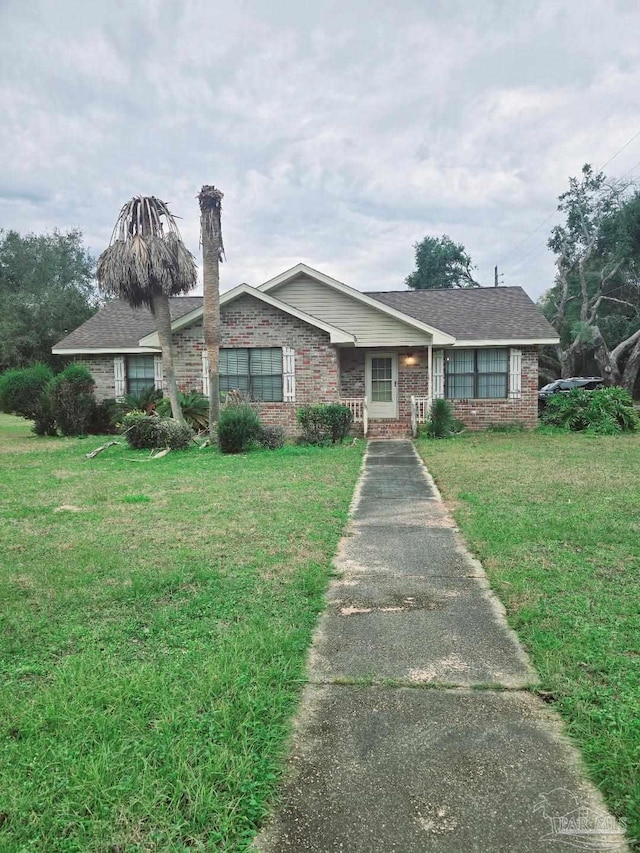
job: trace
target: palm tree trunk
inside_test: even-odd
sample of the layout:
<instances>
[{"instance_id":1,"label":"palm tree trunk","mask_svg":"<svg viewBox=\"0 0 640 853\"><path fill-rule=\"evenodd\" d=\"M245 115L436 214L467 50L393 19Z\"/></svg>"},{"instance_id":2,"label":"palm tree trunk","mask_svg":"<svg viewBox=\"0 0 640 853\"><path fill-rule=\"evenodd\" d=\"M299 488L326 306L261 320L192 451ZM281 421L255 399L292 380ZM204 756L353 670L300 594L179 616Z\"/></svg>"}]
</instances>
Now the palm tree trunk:
<instances>
[{"instance_id":1,"label":"palm tree trunk","mask_svg":"<svg viewBox=\"0 0 640 853\"><path fill-rule=\"evenodd\" d=\"M219 417L220 400L219 383L220 310L219 289L219 267L220 247L219 240L204 228L202 235L203 259L203 334L208 356L210 437L213 442L215 438L215 426Z\"/></svg>"},{"instance_id":2,"label":"palm tree trunk","mask_svg":"<svg viewBox=\"0 0 640 853\"><path fill-rule=\"evenodd\" d=\"M173 347L169 301L167 296L161 293L155 293L152 298L151 310L155 318L162 354L163 371L166 379L167 389L172 411L173 418L181 424L185 423L179 400L173 357Z\"/></svg>"}]
</instances>

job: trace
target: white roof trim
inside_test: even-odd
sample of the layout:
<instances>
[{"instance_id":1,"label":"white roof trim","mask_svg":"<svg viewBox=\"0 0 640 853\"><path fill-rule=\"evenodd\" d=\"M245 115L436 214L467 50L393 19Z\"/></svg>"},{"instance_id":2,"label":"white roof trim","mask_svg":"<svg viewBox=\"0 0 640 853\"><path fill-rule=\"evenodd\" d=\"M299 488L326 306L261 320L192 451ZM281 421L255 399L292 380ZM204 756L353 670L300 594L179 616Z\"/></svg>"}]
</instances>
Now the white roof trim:
<instances>
[{"instance_id":1,"label":"white roof trim","mask_svg":"<svg viewBox=\"0 0 640 853\"><path fill-rule=\"evenodd\" d=\"M244 283L220 295L220 306L222 307L243 295L249 295L284 312L328 333L331 343L349 344L353 345L357 342L355 336L339 328L327 323L252 287ZM203 313L202 305L172 322L172 332L189 325L200 318ZM159 346L158 332L154 332L140 339L140 346Z\"/></svg>"},{"instance_id":2,"label":"white roof trim","mask_svg":"<svg viewBox=\"0 0 640 853\"><path fill-rule=\"evenodd\" d=\"M143 347L139 346L131 347L77 347L73 346L68 348L56 346L52 348L52 354L69 355L83 355L116 354L131 354L160 353L159 347Z\"/></svg>"},{"instance_id":3,"label":"white roof trim","mask_svg":"<svg viewBox=\"0 0 640 853\"><path fill-rule=\"evenodd\" d=\"M560 341L559 337L554 338L524 338L502 339L479 339L475 340L457 339L453 345L455 348L515 346L552 345L558 344Z\"/></svg>"},{"instance_id":4,"label":"white roof trim","mask_svg":"<svg viewBox=\"0 0 640 853\"><path fill-rule=\"evenodd\" d=\"M260 285L258 289L264 292L270 291L302 274L306 275L373 308L406 324L427 333L433 337L433 344L441 345L454 343L456 338L434 327L420 321L398 310L384 304L351 287L316 270L303 263L300 263L290 269Z\"/></svg>"}]
</instances>

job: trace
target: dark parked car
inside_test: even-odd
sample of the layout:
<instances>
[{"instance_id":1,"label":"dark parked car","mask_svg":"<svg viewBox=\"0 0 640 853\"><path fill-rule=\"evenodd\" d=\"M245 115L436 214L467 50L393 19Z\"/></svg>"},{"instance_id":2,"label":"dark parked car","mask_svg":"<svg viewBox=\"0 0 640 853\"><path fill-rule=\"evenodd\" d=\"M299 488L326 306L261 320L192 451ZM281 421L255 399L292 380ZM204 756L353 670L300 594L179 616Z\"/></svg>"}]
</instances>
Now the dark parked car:
<instances>
[{"instance_id":1,"label":"dark parked car","mask_svg":"<svg viewBox=\"0 0 640 853\"><path fill-rule=\"evenodd\" d=\"M603 380L602 377L572 377L570 378L558 379L542 387L538 392L538 401L539 409L543 408L548 398L557 393L567 392L575 388L581 388L585 390L594 390L602 385Z\"/></svg>"}]
</instances>

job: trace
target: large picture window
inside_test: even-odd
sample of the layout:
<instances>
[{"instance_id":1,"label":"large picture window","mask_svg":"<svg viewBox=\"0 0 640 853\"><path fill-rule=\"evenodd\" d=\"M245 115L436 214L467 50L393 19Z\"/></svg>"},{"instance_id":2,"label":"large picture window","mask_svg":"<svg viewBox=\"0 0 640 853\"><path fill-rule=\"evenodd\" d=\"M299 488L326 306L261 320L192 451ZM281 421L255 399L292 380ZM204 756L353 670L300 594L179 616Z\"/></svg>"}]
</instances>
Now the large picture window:
<instances>
[{"instance_id":1,"label":"large picture window","mask_svg":"<svg viewBox=\"0 0 640 853\"><path fill-rule=\"evenodd\" d=\"M220 349L219 376L220 390L223 394L231 390L240 390L251 399L268 402L283 402L282 363L282 348L237 348L237 349Z\"/></svg>"},{"instance_id":2,"label":"large picture window","mask_svg":"<svg viewBox=\"0 0 640 853\"><path fill-rule=\"evenodd\" d=\"M145 389L155 387L154 370L154 354L146 355L127 355L127 392L137 396Z\"/></svg>"},{"instance_id":3,"label":"large picture window","mask_svg":"<svg viewBox=\"0 0 640 853\"><path fill-rule=\"evenodd\" d=\"M486 349L464 349L447 351L445 359L445 396L449 399L507 398L508 394L509 362L509 351L504 348L488 348Z\"/></svg>"}]
</instances>

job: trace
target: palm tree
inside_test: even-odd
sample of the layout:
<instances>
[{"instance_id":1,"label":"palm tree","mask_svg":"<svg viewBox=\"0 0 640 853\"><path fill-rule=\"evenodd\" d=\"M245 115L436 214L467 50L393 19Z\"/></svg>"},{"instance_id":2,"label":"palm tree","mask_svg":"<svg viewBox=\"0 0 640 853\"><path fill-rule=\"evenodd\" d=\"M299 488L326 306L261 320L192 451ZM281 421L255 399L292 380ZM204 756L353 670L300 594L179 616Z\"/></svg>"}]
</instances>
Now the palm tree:
<instances>
[{"instance_id":1,"label":"palm tree","mask_svg":"<svg viewBox=\"0 0 640 853\"><path fill-rule=\"evenodd\" d=\"M221 228L221 205L223 193L211 185L203 185L198 196L201 214L201 241L203 252L203 333L208 356L209 388L209 409L210 439L214 441L215 425L218 420L220 403L219 380L220 314L219 289L219 263L223 260L224 251Z\"/></svg>"},{"instance_id":2,"label":"palm tree","mask_svg":"<svg viewBox=\"0 0 640 853\"><path fill-rule=\"evenodd\" d=\"M189 291L195 286L197 279L195 259L182 242L174 217L169 211L166 203L153 196L136 196L122 207L114 228L109 246L101 255L97 264L98 285L104 293L125 300L133 307L148 306L154 315L162 353L163 370L166 378L173 417L180 422L184 422L179 400L174 367L169 298Z\"/></svg>"}]
</instances>

